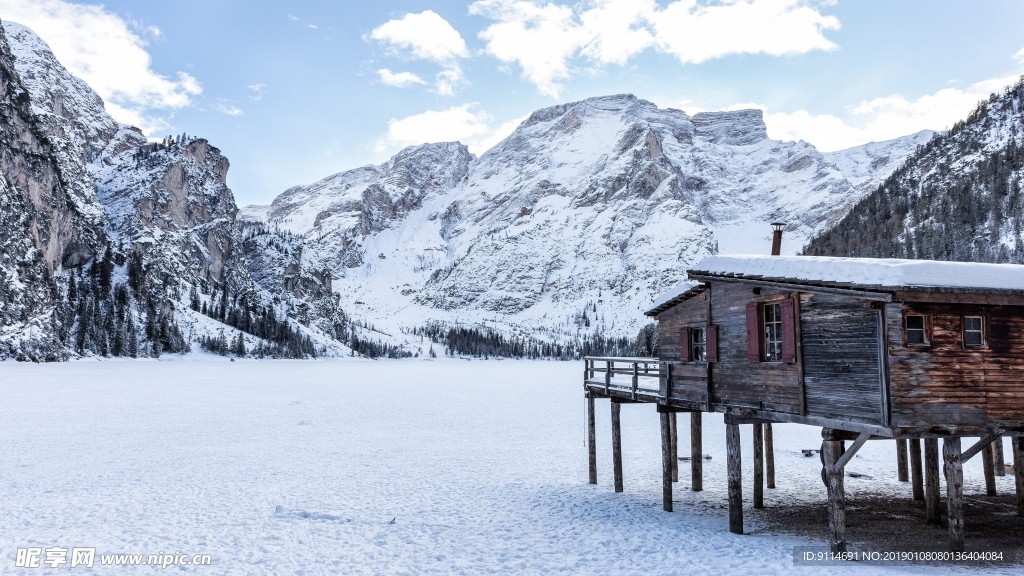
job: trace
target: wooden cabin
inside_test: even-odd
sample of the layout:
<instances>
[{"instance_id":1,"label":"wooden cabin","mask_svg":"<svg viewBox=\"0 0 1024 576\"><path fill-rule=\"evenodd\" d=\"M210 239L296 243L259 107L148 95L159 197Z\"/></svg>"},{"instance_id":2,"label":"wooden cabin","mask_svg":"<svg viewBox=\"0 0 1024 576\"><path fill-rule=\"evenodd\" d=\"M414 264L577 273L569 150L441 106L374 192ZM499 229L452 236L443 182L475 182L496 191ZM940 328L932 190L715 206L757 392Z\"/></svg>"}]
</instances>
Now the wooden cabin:
<instances>
[{"instance_id":1,"label":"wooden cabin","mask_svg":"<svg viewBox=\"0 0 1024 576\"><path fill-rule=\"evenodd\" d=\"M646 314L657 320L660 350L659 359L587 358L585 380L591 413L595 397L613 399L613 444L617 444L618 403L654 402L662 414L666 510L671 510L671 481L676 478L675 413L690 412L694 454L700 455L700 412L725 413L728 446L730 530L742 534L739 424L753 424L755 453L754 506L762 505L764 464L769 464L768 486L774 488L770 424L784 422L823 427L823 477L828 487L832 550L845 551L843 467L868 439L896 439L901 479L906 480L907 447L920 464L923 440L925 467L914 466L914 495L926 500L928 522L940 523L938 440L942 438L951 550L964 549L962 462L982 452L990 491L994 492L994 475L1003 473L1001 436L1013 436L1018 509L1024 514L1024 266L886 259L765 256L711 256L688 271L688 282L659 298ZM694 490L701 488L699 457L691 459ZM616 490L621 490L621 464L616 462ZM980 438L963 451L961 437Z\"/></svg>"}]
</instances>

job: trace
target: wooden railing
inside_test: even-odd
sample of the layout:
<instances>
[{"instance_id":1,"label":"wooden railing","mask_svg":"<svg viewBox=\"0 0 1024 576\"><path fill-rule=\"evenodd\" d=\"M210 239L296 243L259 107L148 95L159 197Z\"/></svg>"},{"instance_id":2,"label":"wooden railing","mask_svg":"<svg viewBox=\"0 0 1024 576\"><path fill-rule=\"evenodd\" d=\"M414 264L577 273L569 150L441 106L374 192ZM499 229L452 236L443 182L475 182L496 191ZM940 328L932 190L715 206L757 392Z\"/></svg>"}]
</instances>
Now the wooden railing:
<instances>
[{"instance_id":1,"label":"wooden railing","mask_svg":"<svg viewBox=\"0 0 1024 576\"><path fill-rule=\"evenodd\" d=\"M620 391L629 391L635 400L640 393L657 396L661 394L661 366L663 362L655 358L627 357L585 357L585 383L589 385L603 385L606 395L613 390ZM598 380L598 374L604 375Z\"/></svg>"}]
</instances>

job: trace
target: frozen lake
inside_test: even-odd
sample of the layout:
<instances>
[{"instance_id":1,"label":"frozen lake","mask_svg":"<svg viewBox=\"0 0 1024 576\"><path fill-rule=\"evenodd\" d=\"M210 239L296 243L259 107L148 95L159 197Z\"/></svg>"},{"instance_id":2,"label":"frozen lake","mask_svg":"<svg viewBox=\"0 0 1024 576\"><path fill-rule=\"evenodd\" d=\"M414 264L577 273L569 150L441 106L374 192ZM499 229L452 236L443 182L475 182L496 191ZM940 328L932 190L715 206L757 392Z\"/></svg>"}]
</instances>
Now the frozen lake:
<instances>
[{"instance_id":1,"label":"frozen lake","mask_svg":"<svg viewBox=\"0 0 1024 576\"><path fill-rule=\"evenodd\" d=\"M599 486L587 485L581 362L417 360L368 362L237 361L91 362L44 365L0 363L0 573L46 573L15 568L17 547L96 547L95 574L148 572L154 569L100 566L100 554L210 553L213 565L174 569L206 574L693 574L949 573L949 569L922 567L792 567L792 546L826 543L771 533L748 516L746 536L731 535L727 529L724 426L720 415L705 415L705 492L689 492L688 464L681 462L674 514L661 511L659 426L653 405L625 405L622 410L625 493L615 494L612 489L608 401L598 400ZM819 428L775 425L777 489L764 492L767 507L798 501L825 502L818 458L803 458L799 449L820 447ZM846 478L847 490L910 495L910 485L896 481L893 443L870 441L846 469L870 475L871 479ZM972 460L964 469L967 494L983 492L982 467ZM750 429L744 425L744 497L750 503ZM688 418L680 416L680 455L688 454ZM1013 491L1012 476L997 478L1001 493Z\"/></svg>"}]
</instances>

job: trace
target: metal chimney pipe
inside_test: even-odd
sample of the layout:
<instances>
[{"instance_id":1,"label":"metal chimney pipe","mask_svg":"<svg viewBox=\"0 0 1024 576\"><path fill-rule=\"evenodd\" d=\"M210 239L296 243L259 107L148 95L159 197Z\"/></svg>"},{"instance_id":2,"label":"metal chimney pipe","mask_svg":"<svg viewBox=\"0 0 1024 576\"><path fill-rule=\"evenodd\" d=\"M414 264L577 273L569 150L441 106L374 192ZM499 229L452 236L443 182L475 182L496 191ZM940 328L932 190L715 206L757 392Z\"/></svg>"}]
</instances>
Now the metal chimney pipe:
<instances>
[{"instance_id":1,"label":"metal chimney pipe","mask_svg":"<svg viewBox=\"0 0 1024 576\"><path fill-rule=\"evenodd\" d=\"M773 228L773 235L771 251L771 255L774 256L780 255L783 230L785 223L776 222L771 224Z\"/></svg>"}]
</instances>

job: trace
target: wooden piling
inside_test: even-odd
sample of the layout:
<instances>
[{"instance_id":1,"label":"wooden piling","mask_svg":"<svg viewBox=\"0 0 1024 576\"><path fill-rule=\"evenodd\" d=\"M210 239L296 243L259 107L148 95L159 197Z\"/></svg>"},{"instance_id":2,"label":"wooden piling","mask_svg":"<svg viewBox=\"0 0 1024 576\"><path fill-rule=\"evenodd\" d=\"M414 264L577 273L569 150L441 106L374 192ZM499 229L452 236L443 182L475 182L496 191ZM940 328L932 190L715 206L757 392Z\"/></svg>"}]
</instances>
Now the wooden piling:
<instances>
[{"instance_id":1,"label":"wooden piling","mask_svg":"<svg viewBox=\"0 0 1024 576\"><path fill-rule=\"evenodd\" d=\"M620 410L621 404L613 400L610 402L611 410L612 450L613 460L614 492L623 492L623 479L622 464L621 441Z\"/></svg>"},{"instance_id":2,"label":"wooden piling","mask_svg":"<svg viewBox=\"0 0 1024 576\"><path fill-rule=\"evenodd\" d=\"M588 392L586 396L587 400L588 439L589 467L589 483L593 484L597 484L597 466L596 443L595 402L594 395Z\"/></svg>"},{"instance_id":3,"label":"wooden piling","mask_svg":"<svg viewBox=\"0 0 1024 576\"><path fill-rule=\"evenodd\" d=\"M909 479L908 466L907 443L907 439L896 439L896 445L897 461L898 481L903 482L907 482Z\"/></svg>"},{"instance_id":4,"label":"wooden piling","mask_svg":"<svg viewBox=\"0 0 1024 576\"><path fill-rule=\"evenodd\" d=\"M961 458L961 443L960 438L944 438L943 443L943 454L947 493L947 513L949 533L949 550L955 552L964 551L964 520L963 497L963 472Z\"/></svg>"},{"instance_id":5,"label":"wooden piling","mask_svg":"<svg viewBox=\"0 0 1024 576\"><path fill-rule=\"evenodd\" d=\"M671 456L670 417L670 412L666 411L660 411L661 436L662 444L663 486L663 510L669 512L673 511L672 495Z\"/></svg>"},{"instance_id":6,"label":"wooden piling","mask_svg":"<svg viewBox=\"0 0 1024 576\"><path fill-rule=\"evenodd\" d=\"M728 496L729 508L729 531L736 534L743 534L742 485L740 441L739 424L726 424Z\"/></svg>"},{"instance_id":7,"label":"wooden piling","mask_svg":"<svg viewBox=\"0 0 1024 576\"><path fill-rule=\"evenodd\" d=\"M763 463L764 459L763 448L763 424L759 423L752 424L753 434L753 456L754 460L753 471L753 506L756 510L764 508L763 497L764 484Z\"/></svg>"},{"instance_id":8,"label":"wooden piling","mask_svg":"<svg viewBox=\"0 0 1024 576\"><path fill-rule=\"evenodd\" d=\"M938 439L928 437L924 442L925 484L926 519L929 524L937 524L941 523L940 498L939 472Z\"/></svg>"},{"instance_id":9,"label":"wooden piling","mask_svg":"<svg viewBox=\"0 0 1024 576\"><path fill-rule=\"evenodd\" d=\"M765 423L764 428L765 458L765 467L767 488L772 489L776 489L775 480L774 451L773 444L773 432L771 423Z\"/></svg>"},{"instance_id":10,"label":"wooden piling","mask_svg":"<svg viewBox=\"0 0 1024 576\"><path fill-rule=\"evenodd\" d=\"M1011 437L1011 444L1014 461L1014 468L1017 511L1019 516L1024 517L1024 436Z\"/></svg>"},{"instance_id":11,"label":"wooden piling","mask_svg":"<svg viewBox=\"0 0 1024 576\"><path fill-rule=\"evenodd\" d=\"M994 460L995 476L1006 476L1006 468L1002 436L994 441L993 445L994 451Z\"/></svg>"},{"instance_id":12,"label":"wooden piling","mask_svg":"<svg viewBox=\"0 0 1024 576\"><path fill-rule=\"evenodd\" d=\"M700 412L690 412L690 437L691 445L690 449L691 465L691 491L702 491L702 413Z\"/></svg>"},{"instance_id":13,"label":"wooden piling","mask_svg":"<svg viewBox=\"0 0 1024 576\"><path fill-rule=\"evenodd\" d=\"M847 544L845 538L845 507L844 468L836 467L835 463L841 458L843 448L841 441L825 440L822 446L822 452L824 459L827 483L829 534L831 551L835 554L847 552Z\"/></svg>"},{"instance_id":14,"label":"wooden piling","mask_svg":"<svg viewBox=\"0 0 1024 576\"><path fill-rule=\"evenodd\" d=\"M996 496L996 489L994 463L995 458L993 445L990 443L983 448L981 454L980 453L986 486L986 494L989 496Z\"/></svg>"},{"instance_id":15,"label":"wooden piling","mask_svg":"<svg viewBox=\"0 0 1024 576\"><path fill-rule=\"evenodd\" d=\"M913 499L917 501L921 501L925 500L925 494L922 475L922 464L921 443L921 439L913 439L909 441L909 453L911 470L912 488ZM936 476L937 474L937 461L936 459Z\"/></svg>"},{"instance_id":16,"label":"wooden piling","mask_svg":"<svg viewBox=\"0 0 1024 576\"><path fill-rule=\"evenodd\" d=\"M677 413L673 411L670 415L671 457L671 478L672 482L678 482L678 440L677 417Z\"/></svg>"}]
</instances>

